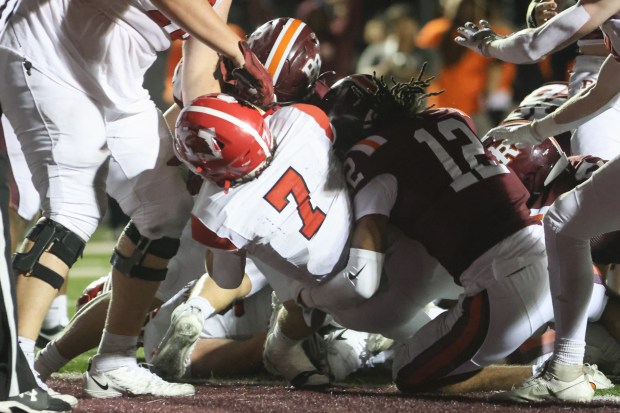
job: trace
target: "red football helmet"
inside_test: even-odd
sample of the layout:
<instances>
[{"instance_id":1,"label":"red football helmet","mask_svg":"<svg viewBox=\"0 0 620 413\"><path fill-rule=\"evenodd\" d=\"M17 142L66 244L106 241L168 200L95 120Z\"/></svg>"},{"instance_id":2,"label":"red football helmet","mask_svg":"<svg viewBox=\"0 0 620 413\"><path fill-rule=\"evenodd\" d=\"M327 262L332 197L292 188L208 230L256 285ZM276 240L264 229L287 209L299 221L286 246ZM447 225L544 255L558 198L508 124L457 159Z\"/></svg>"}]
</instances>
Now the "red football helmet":
<instances>
[{"instance_id":1,"label":"red football helmet","mask_svg":"<svg viewBox=\"0 0 620 413\"><path fill-rule=\"evenodd\" d=\"M345 153L356 142L368 135L376 125L377 114L375 110L376 102L375 95L378 91L378 87L371 75L361 74L355 74L343 78L334 84L325 95L319 105L328 116L336 132L336 140L334 146L337 151Z\"/></svg>"},{"instance_id":2,"label":"red football helmet","mask_svg":"<svg viewBox=\"0 0 620 413\"><path fill-rule=\"evenodd\" d=\"M489 152L494 155L498 162L507 165L514 171L531 195L537 194L542 192L545 186L551 183L569 164L568 158L560 146L555 139L551 137L540 144L535 146L519 147L512 145L507 145L499 141L494 141L491 139L486 139L483 144Z\"/></svg>"},{"instance_id":3,"label":"red football helmet","mask_svg":"<svg viewBox=\"0 0 620 413\"><path fill-rule=\"evenodd\" d=\"M321 60L319 52L319 40L313 31L301 20L290 18L279 18L263 24L248 37L247 42L253 52L271 75L273 79L276 102L302 101L311 92L314 84L319 76L321 65Z\"/></svg>"},{"instance_id":4,"label":"red football helmet","mask_svg":"<svg viewBox=\"0 0 620 413\"><path fill-rule=\"evenodd\" d=\"M199 97L181 111L177 121L173 147L177 157L188 166L190 170L222 186L254 178L266 167L271 157L273 143L271 133L266 125L261 112L256 108L246 103L242 103L231 96L223 94L210 94Z\"/></svg>"}]
</instances>

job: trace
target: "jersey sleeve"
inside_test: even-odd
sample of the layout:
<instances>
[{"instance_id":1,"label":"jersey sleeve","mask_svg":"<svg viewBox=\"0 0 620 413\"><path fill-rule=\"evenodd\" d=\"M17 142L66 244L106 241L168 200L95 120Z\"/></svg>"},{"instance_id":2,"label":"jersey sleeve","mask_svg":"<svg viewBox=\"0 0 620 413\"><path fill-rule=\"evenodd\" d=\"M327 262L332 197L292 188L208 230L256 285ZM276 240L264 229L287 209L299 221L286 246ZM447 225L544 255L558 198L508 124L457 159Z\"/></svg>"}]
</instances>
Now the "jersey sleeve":
<instances>
[{"instance_id":1,"label":"jersey sleeve","mask_svg":"<svg viewBox=\"0 0 620 413\"><path fill-rule=\"evenodd\" d=\"M389 217L391 211L395 204L397 196L397 180L395 176L390 174L383 174L374 178L359 191L357 193L354 198L354 209L356 221L365 216L375 214L383 215Z\"/></svg>"},{"instance_id":2,"label":"jersey sleeve","mask_svg":"<svg viewBox=\"0 0 620 413\"><path fill-rule=\"evenodd\" d=\"M192 237L198 242L210 248L229 251L237 250L237 248L230 239L226 238L220 237L203 224L197 217L192 215L191 219L192 231Z\"/></svg>"}]
</instances>

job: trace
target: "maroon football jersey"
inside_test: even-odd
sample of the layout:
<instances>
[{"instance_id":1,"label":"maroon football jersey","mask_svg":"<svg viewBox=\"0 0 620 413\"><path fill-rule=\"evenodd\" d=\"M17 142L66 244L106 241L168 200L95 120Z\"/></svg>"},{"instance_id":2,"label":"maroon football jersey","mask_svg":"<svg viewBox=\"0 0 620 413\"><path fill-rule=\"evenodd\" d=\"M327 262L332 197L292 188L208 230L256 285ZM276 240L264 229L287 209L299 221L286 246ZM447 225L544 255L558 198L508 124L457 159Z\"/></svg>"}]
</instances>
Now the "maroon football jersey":
<instances>
[{"instance_id":1,"label":"maroon football jersey","mask_svg":"<svg viewBox=\"0 0 620 413\"><path fill-rule=\"evenodd\" d=\"M456 279L481 255L500 241L526 226L540 223L531 217L526 204L529 194L517 177L505 166L497 163L483 147L474 131L471 119L460 111L445 108L424 111L415 118L401 121L359 142L348 151L345 168L347 180L354 194L375 177L382 174L392 174L398 181L398 195L389 219L408 236L421 242L426 248Z\"/></svg>"},{"instance_id":2,"label":"maroon football jersey","mask_svg":"<svg viewBox=\"0 0 620 413\"><path fill-rule=\"evenodd\" d=\"M570 166L549 185L540 189L528 201L533 216L542 219L544 215L556 199L562 194L571 190L587 179L607 161L591 156L569 156ZM613 232L599 235L591 239L591 250L592 258L595 263L603 265L614 263L620 263L620 231Z\"/></svg>"}]
</instances>

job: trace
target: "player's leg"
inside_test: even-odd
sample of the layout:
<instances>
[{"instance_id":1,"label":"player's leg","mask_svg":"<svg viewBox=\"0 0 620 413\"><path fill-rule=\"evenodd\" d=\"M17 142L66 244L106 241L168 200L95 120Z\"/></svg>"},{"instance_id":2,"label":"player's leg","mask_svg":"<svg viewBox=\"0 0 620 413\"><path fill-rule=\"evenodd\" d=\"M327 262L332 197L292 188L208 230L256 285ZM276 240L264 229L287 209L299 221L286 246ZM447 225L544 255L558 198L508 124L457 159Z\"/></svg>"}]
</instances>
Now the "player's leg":
<instances>
[{"instance_id":1,"label":"player's leg","mask_svg":"<svg viewBox=\"0 0 620 413\"><path fill-rule=\"evenodd\" d=\"M186 301L175 306L169 317L167 330L157 347L156 354L153 359L153 364L156 372L164 377L178 380L186 375L189 364L189 357L205 325L220 312L226 310L235 300L240 299L252 294L265 286L266 282L264 278L256 268L250 258L246 262L246 273L240 286L234 289L224 289L218 286L208 273L204 274L193 287Z\"/></svg>"},{"instance_id":2,"label":"player's leg","mask_svg":"<svg viewBox=\"0 0 620 413\"><path fill-rule=\"evenodd\" d=\"M13 266L19 274L17 286L18 302L19 332L25 354L33 360L34 344L50 304L63 284L68 270L81 254L84 244L97 227L105 207L101 202L105 193L105 177L109 155L105 143L105 135L101 113L89 98L77 90L61 86L34 68L27 74L19 56L6 51L0 71L7 81L0 99L10 98L13 104L5 106L6 114L14 128L20 142L33 177L33 182L40 195L44 216L32 229L14 259Z\"/></svg>"},{"instance_id":3,"label":"player's leg","mask_svg":"<svg viewBox=\"0 0 620 413\"><path fill-rule=\"evenodd\" d=\"M271 288L264 286L261 290L241 300L237 300L232 308L225 313L212 318L205 322L200 338L191 354L190 367L192 377L209 377L213 374L222 375L230 375L245 374L256 371L262 364L262 356L264 343L272 310L271 305Z\"/></svg>"},{"instance_id":4,"label":"player's leg","mask_svg":"<svg viewBox=\"0 0 620 413\"><path fill-rule=\"evenodd\" d=\"M506 357L539 328L552 318L551 303L545 267L546 261L543 256L515 273L489 285L486 290L470 295L462 295L457 305L427 324L410 340L396 347L393 373L396 384L402 391L407 393L432 390L455 391L477 391L507 388L520 382L527 372L523 369L506 371L492 370L478 376L481 369Z\"/></svg>"},{"instance_id":5,"label":"player's leg","mask_svg":"<svg viewBox=\"0 0 620 413\"><path fill-rule=\"evenodd\" d=\"M160 112L150 103L151 108L134 115L121 118L107 124L108 142L113 159L110 164L111 173L108 180L108 192L118 203L131 220L119 238L112 259L112 296L107 315L105 327L97 354L92 358L89 370L85 375L85 391L88 397L116 397L126 394L152 394L162 396L194 394L193 386L186 385L170 385L136 364L135 351L140 331L161 281L165 279L169 260L177 253L181 232L189 216L192 200L186 190L179 170L166 164L174 156L170 143L170 135Z\"/></svg>"},{"instance_id":6,"label":"player's leg","mask_svg":"<svg viewBox=\"0 0 620 413\"><path fill-rule=\"evenodd\" d=\"M553 299L557 338L555 348L554 360L566 364L581 364L583 359L588 306L593 287L590 276L592 265L589 240L593 236L620 228L620 217L615 210L620 200L620 195L616 190L616 182L620 172L620 162L616 158L597 171L590 180L564 195L551 208L544 221Z\"/></svg>"}]
</instances>

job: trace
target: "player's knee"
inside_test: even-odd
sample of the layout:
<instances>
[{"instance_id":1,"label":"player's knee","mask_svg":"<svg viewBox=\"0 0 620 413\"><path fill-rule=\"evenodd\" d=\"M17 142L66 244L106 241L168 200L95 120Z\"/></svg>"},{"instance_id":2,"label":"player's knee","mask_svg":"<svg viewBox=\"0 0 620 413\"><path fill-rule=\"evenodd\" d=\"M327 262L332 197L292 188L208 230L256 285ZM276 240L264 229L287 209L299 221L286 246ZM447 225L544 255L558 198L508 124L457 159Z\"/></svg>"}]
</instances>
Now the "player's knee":
<instances>
[{"instance_id":1,"label":"player's knee","mask_svg":"<svg viewBox=\"0 0 620 413\"><path fill-rule=\"evenodd\" d=\"M181 241L177 238L164 237L156 239L150 239L142 235L133 222L130 222L124 230L120 240L115 248L111 259L111 263L114 268L120 272L129 276L149 281L162 281L166 278L168 261L176 255Z\"/></svg>"},{"instance_id":2,"label":"player's knee","mask_svg":"<svg viewBox=\"0 0 620 413\"><path fill-rule=\"evenodd\" d=\"M12 264L17 273L36 277L47 283L57 290L64 284L64 276L59 273L63 271L59 268L50 268L53 266L41 263L41 256L45 253L51 254L60 260L69 268L81 257L85 243L80 237L60 224L48 218L43 218L28 232L26 236L30 249L24 248L14 255Z\"/></svg>"}]
</instances>

